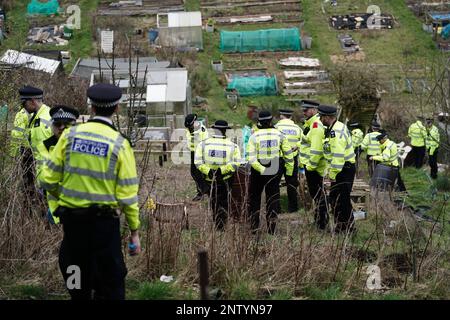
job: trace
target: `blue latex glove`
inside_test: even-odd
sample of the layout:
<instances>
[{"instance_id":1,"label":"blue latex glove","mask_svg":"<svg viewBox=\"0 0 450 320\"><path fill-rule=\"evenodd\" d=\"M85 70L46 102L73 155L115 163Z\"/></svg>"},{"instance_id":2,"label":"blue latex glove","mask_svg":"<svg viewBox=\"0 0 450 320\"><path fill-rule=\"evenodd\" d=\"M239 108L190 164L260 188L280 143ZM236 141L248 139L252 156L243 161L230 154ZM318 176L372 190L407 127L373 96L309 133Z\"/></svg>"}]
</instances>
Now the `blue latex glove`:
<instances>
[{"instance_id":1,"label":"blue latex glove","mask_svg":"<svg viewBox=\"0 0 450 320\"><path fill-rule=\"evenodd\" d=\"M48 209L47 214L47 218L50 224L55 225L55 222L52 214L50 210L51 209Z\"/></svg>"}]
</instances>

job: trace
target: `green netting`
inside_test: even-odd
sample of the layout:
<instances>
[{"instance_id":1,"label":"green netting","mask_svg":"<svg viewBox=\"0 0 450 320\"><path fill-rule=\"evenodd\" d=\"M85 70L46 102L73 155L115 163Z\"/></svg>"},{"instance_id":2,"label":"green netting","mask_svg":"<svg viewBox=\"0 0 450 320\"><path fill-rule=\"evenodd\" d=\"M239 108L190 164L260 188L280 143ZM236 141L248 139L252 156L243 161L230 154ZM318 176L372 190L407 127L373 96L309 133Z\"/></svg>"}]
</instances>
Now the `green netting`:
<instances>
[{"instance_id":1,"label":"green netting","mask_svg":"<svg viewBox=\"0 0 450 320\"><path fill-rule=\"evenodd\" d=\"M225 53L234 52L272 51L297 51L301 50L300 34L298 28L291 28L289 29L269 29L253 31L221 31L220 36L220 50Z\"/></svg>"},{"instance_id":2,"label":"green netting","mask_svg":"<svg viewBox=\"0 0 450 320\"><path fill-rule=\"evenodd\" d=\"M277 80L275 75L272 77L237 77L232 80L228 85L227 90L237 90L240 96L265 96L276 95L278 91L277 84Z\"/></svg>"},{"instance_id":3,"label":"green netting","mask_svg":"<svg viewBox=\"0 0 450 320\"><path fill-rule=\"evenodd\" d=\"M28 4L27 9L27 13L31 15L39 14L44 15L48 15L57 14L59 9L59 5L58 0L49 0L46 2L41 2L38 0L33 0Z\"/></svg>"}]
</instances>

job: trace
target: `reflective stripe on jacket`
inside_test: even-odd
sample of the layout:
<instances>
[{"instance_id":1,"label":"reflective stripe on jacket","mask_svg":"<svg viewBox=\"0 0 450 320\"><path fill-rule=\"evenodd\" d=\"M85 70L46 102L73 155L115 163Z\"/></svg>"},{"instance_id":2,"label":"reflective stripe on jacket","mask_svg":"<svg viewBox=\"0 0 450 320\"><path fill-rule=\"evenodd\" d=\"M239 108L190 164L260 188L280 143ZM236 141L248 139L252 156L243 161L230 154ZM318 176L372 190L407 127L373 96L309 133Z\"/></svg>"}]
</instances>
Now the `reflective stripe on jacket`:
<instances>
[{"instance_id":1,"label":"reflective stripe on jacket","mask_svg":"<svg viewBox=\"0 0 450 320\"><path fill-rule=\"evenodd\" d=\"M408 131L408 135L411 139L411 145L415 147L421 147L425 146L425 143L427 136L426 128L424 126L421 121L417 121L410 126Z\"/></svg>"},{"instance_id":2,"label":"reflective stripe on jacket","mask_svg":"<svg viewBox=\"0 0 450 320\"><path fill-rule=\"evenodd\" d=\"M287 137L288 141L292 148L297 149L292 153L295 158L298 154L301 147L302 133L302 129L297 125L290 119L281 119L275 126L275 128L279 130L281 132Z\"/></svg>"},{"instance_id":3,"label":"reflective stripe on jacket","mask_svg":"<svg viewBox=\"0 0 450 320\"><path fill-rule=\"evenodd\" d=\"M10 156L14 157L18 155L20 147L29 147L28 136L28 128L27 128L29 120L29 115L23 107L15 116L13 127L11 131L10 152Z\"/></svg>"},{"instance_id":4,"label":"reflective stripe on jacket","mask_svg":"<svg viewBox=\"0 0 450 320\"><path fill-rule=\"evenodd\" d=\"M239 147L228 139L222 136L213 135L214 136L203 141L197 146L195 153L195 164L200 171L206 176L206 180L211 181L208 174L211 169L214 170L220 169L224 180L229 179L238 168L241 159Z\"/></svg>"},{"instance_id":5,"label":"reflective stripe on jacket","mask_svg":"<svg viewBox=\"0 0 450 320\"><path fill-rule=\"evenodd\" d=\"M364 138L364 134L362 130L358 128L351 130L352 142L352 144L354 149L360 146L361 145Z\"/></svg>"},{"instance_id":6,"label":"reflective stripe on jacket","mask_svg":"<svg viewBox=\"0 0 450 320\"><path fill-rule=\"evenodd\" d=\"M262 174L266 168L263 164L268 164L270 161L279 159L281 156L285 161L286 173L288 176L292 175L294 165L293 152L286 136L285 136L278 130L274 128L267 128L265 129L260 129L253 134L250 138L247 147L248 160L250 164L254 169Z\"/></svg>"},{"instance_id":7,"label":"reflective stripe on jacket","mask_svg":"<svg viewBox=\"0 0 450 320\"><path fill-rule=\"evenodd\" d=\"M123 137L114 127L100 120L91 120L86 123L78 125L64 131L58 142L39 179L42 187L58 198L58 205L70 208L86 208L95 205L103 205L115 208L120 207L126 216L130 229L135 231L139 226L138 189L138 182L134 153L128 140Z\"/></svg>"},{"instance_id":8,"label":"reflective stripe on jacket","mask_svg":"<svg viewBox=\"0 0 450 320\"><path fill-rule=\"evenodd\" d=\"M306 139L302 139L307 143L303 143L301 153L303 156L303 160L302 164L305 166L308 171L317 171L321 176L325 175L326 168L327 166L327 162L323 154L323 146L325 134L325 128L322 123L318 114L317 114L312 117L305 123L307 126L305 130L307 130ZM305 138L305 131L304 136Z\"/></svg>"},{"instance_id":9,"label":"reflective stripe on jacket","mask_svg":"<svg viewBox=\"0 0 450 320\"><path fill-rule=\"evenodd\" d=\"M433 155L437 148L439 148L440 142L440 135L439 131L437 127L433 125L429 130L427 127L427 132L426 147L429 153L429 155Z\"/></svg>"},{"instance_id":10,"label":"reflective stripe on jacket","mask_svg":"<svg viewBox=\"0 0 450 320\"><path fill-rule=\"evenodd\" d=\"M375 131L373 132L367 133L364 138L361 145L362 150L367 152L367 155L372 156L381 154L381 147L379 141L375 139L381 133L379 132Z\"/></svg>"},{"instance_id":11,"label":"reflective stripe on jacket","mask_svg":"<svg viewBox=\"0 0 450 320\"><path fill-rule=\"evenodd\" d=\"M373 160L378 161L380 161L382 164L397 167L399 166L398 157L398 149L397 144L392 141L388 139L386 139L386 141L382 144L381 145L382 150L382 154L377 156L373 156Z\"/></svg>"},{"instance_id":12,"label":"reflective stripe on jacket","mask_svg":"<svg viewBox=\"0 0 450 320\"><path fill-rule=\"evenodd\" d=\"M186 136L189 149L192 152L194 152L198 144L208 138L208 132L206 127L202 124L201 124L200 128L192 133L187 128L186 131Z\"/></svg>"},{"instance_id":13,"label":"reflective stripe on jacket","mask_svg":"<svg viewBox=\"0 0 450 320\"><path fill-rule=\"evenodd\" d=\"M29 139L31 147L33 151L33 155L37 161L36 164L38 166L42 164L38 159L38 153L37 148L38 144L45 140L49 138L53 135L51 124L50 108L43 104L38 111L35 116L33 114L31 117L27 127L29 132Z\"/></svg>"},{"instance_id":14,"label":"reflective stripe on jacket","mask_svg":"<svg viewBox=\"0 0 450 320\"><path fill-rule=\"evenodd\" d=\"M354 150L350 133L347 127L340 121L336 121L326 133L324 146L323 148L324 152L324 156L327 160L329 165L329 178L335 180L337 175L341 172L344 166L345 162L355 163L355 157Z\"/></svg>"}]
</instances>

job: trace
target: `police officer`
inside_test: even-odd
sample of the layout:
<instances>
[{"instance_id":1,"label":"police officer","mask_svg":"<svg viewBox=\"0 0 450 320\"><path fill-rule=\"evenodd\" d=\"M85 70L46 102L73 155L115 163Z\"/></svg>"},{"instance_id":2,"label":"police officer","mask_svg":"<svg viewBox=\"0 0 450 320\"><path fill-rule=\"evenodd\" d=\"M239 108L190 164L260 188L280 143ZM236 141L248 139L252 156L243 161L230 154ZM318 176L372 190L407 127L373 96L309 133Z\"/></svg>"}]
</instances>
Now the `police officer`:
<instances>
[{"instance_id":1,"label":"police officer","mask_svg":"<svg viewBox=\"0 0 450 320\"><path fill-rule=\"evenodd\" d=\"M45 168L45 162L52 157L50 155L53 150L64 130L74 125L79 115L79 111L70 107L59 105L50 109L50 113L52 125L51 126L53 134L51 137L38 144L37 149L37 163L39 164L36 169L38 180L40 175ZM54 216L54 213L58 206L58 199L47 193L48 211L47 217L50 223L55 224L59 224L59 218Z\"/></svg>"},{"instance_id":2,"label":"police officer","mask_svg":"<svg viewBox=\"0 0 450 320\"><path fill-rule=\"evenodd\" d=\"M369 159L373 156L377 156L381 154L380 144L376 138L380 133L381 128L380 124L374 121L371 126L371 130L366 134L361 144L361 150L366 152L367 156L366 156L368 168L369 176L372 177L375 168L378 162Z\"/></svg>"},{"instance_id":3,"label":"police officer","mask_svg":"<svg viewBox=\"0 0 450 320\"><path fill-rule=\"evenodd\" d=\"M198 116L195 114L188 114L185 119L186 135L188 144L191 154L191 175L196 185L197 191L197 195L191 200L196 201L200 201L203 197L203 195L208 195L210 190L208 184L205 180L202 174L195 165L194 160L195 152L196 148L200 142L208 138L208 132L205 126L201 122L197 121Z\"/></svg>"},{"instance_id":4,"label":"police officer","mask_svg":"<svg viewBox=\"0 0 450 320\"><path fill-rule=\"evenodd\" d=\"M274 234L276 226L277 216L281 212L280 201L280 183L282 171L282 166L281 157L284 161L287 176L292 176L293 172L293 151L285 135L273 127L272 122L272 114L268 111L260 111L258 117L258 130L250 137L247 148L249 163L251 165L250 186L249 212L252 231L255 234L260 224L260 217L261 195L264 189L266 196L266 216L268 232Z\"/></svg>"},{"instance_id":5,"label":"police officer","mask_svg":"<svg viewBox=\"0 0 450 320\"><path fill-rule=\"evenodd\" d=\"M431 117L426 119L426 130L427 134L426 143L426 148L428 155L429 163L431 170L430 174L432 179L437 179L438 168L437 163L438 152L440 143L440 136L438 128L433 124L433 118Z\"/></svg>"},{"instance_id":6,"label":"police officer","mask_svg":"<svg viewBox=\"0 0 450 320\"><path fill-rule=\"evenodd\" d=\"M140 244L138 232L139 225L138 188L138 181L134 154L129 141L121 135L113 125L112 116L117 110L122 95L121 88L108 84L96 84L88 89L87 95L91 102L94 117L87 122L73 127L63 132L52 153L51 157L40 177L41 185L54 196L58 198L58 208L54 215L59 217L63 226L64 236L60 250L59 262L62 274L66 282L72 271L67 267L78 266L81 279L81 288L67 288L73 299L91 299L94 290L94 299L125 299L125 278L127 271L125 266L121 249L121 232L119 216L117 214L119 208L124 212L131 234L130 254L140 253Z\"/></svg>"},{"instance_id":7,"label":"police officer","mask_svg":"<svg viewBox=\"0 0 450 320\"><path fill-rule=\"evenodd\" d=\"M325 133L325 129L320 119L318 112L319 103L311 100L302 100L301 102L305 119L302 141L300 152L300 162L305 168L305 172L309 193L315 204L315 222L318 228L322 230L326 228L328 221L325 193L323 187L323 179L327 165L327 162L323 155L323 141Z\"/></svg>"},{"instance_id":8,"label":"police officer","mask_svg":"<svg viewBox=\"0 0 450 320\"><path fill-rule=\"evenodd\" d=\"M398 150L397 144L389 139L386 132L381 132L376 138L380 145L382 151L381 155L371 156L371 160L377 161L379 165L380 164L387 166L392 167L395 173L395 176L397 180L397 184L400 191L406 191L406 188L403 182L399 171Z\"/></svg>"},{"instance_id":9,"label":"police officer","mask_svg":"<svg viewBox=\"0 0 450 320\"><path fill-rule=\"evenodd\" d=\"M297 189L299 185L298 176L298 167L299 169L298 158L299 150L301 146L302 132L301 128L297 125L296 125L292 119L293 111L288 109L279 109L280 116L280 120L274 127L284 134L287 138L293 152L294 162L293 175L291 176L286 175L286 172L284 164L282 166L287 186L288 202L288 210L290 213L298 211L298 194Z\"/></svg>"},{"instance_id":10,"label":"police officer","mask_svg":"<svg viewBox=\"0 0 450 320\"><path fill-rule=\"evenodd\" d=\"M421 168L423 164L426 150L425 145L427 137L427 133L426 129L422 123L423 117L418 117L418 120L409 127L408 134L411 140L411 144L412 148L411 153L412 153L411 157L413 157L414 161L414 166L417 168Z\"/></svg>"},{"instance_id":11,"label":"police officer","mask_svg":"<svg viewBox=\"0 0 450 320\"><path fill-rule=\"evenodd\" d=\"M336 225L335 230L336 233L354 231L354 220L352 212L351 195L356 170L355 161L355 155L353 147L351 135L347 127L341 122L337 120L337 108L333 106L321 105L319 108L320 117L322 122L327 128L325 134L324 151L324 155L327 160L329 165L328 176L331 181L330 198L331 209L334 215Z\"/></svg>"},{"instance_id":12,"label":"police officer","mask_svg":"<svg viewBox=\"0 0 450 320\"><path fill-rule=\"evenodd\" d=\"M364 138L364 134L362 130L360 128L360 124L357 122L350 122L348 126L351 133L352 139L352 143L354 150L354 151L356 158L356 164L358 165L359 161L359 157L361 152L361 145Z\"/></svg>"},{"instance_id":13,"label":"police officer","mask_svg":"<svg viewBox=\"0 0 450 320\"><path fill-rule=\"evenodd\" d=\"M226 130L231 128L225 120L218 120L212 127L215 131L213 136L199 143L195 152L195 165L205 176L206 181L211 185L211 206L213 213L213 219L218 230L223 230L227 221L233 178L234 174L239 166L241 156L237 145L226 138Z\"/></svg>"},{"instance_id":14,"label":"police officer","mask_svg":"<svg viewBox=\"0 0 450 320\"><path fill-rule=\"evenodd\" d=\"M29 86L23 86L19 91L21 102L25 113L20 112L16 115L15 122L15 127L11 136L15 138L14 142L19 142L20 146L20 153L22 157L22 167L24 178L25 188L29 197L32 201L36 199L35 174L35 159L37 155L37 145L44 140L48 138L52 135L49 110L49 107L42 103L43 93L41 89ZM26 118L28 120L25 124Z\"/></svg>"}]
</instances>

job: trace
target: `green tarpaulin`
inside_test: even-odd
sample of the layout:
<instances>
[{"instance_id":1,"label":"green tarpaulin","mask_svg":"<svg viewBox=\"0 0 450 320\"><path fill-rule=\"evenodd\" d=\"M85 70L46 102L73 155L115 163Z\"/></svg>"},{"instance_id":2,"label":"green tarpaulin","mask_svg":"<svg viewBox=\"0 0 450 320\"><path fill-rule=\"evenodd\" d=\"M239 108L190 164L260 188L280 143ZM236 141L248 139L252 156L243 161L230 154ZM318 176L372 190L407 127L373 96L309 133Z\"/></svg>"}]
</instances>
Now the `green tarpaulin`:
<instances>
[{"instance_id":1,"label":"green tarpaulin","mask_svg":"<svg viewBox=\"0 0 450 320\"><path fill-rule=\"evenodd\" d=\"M59 9L59 5L58 0L49 0L46 2L42 2L38 0L33 0L28 4L27 9L27 13L30 15L34 15L38 14L43 15L48 15L57 14Z\"/></svg>"},{"instance_id":2,"label":"green tarpaulin","mask_svg":"<svg viewBox=\"0 0 450 320\"><path fill-rule=\"evenodd\" d=\"M220 50L225 53L238 52L269 51L297 51L301 50L301 42L299 30L296 28L292 28L288 29L270 29L251 31L221 31L220 36Z\"/></svg>"},{"instance_id":3,"label":"green tarpaulin","mask_svg":"<svg viewBox=\"0 0 450 320\"><path fill-rule=\"evenodd\" d=\"M237 90L240 96L266 96L275 95L278 93L277 80L275 75L271 77L234 77L228 85L227 90Z\"/></svg>"}]
</instances>

